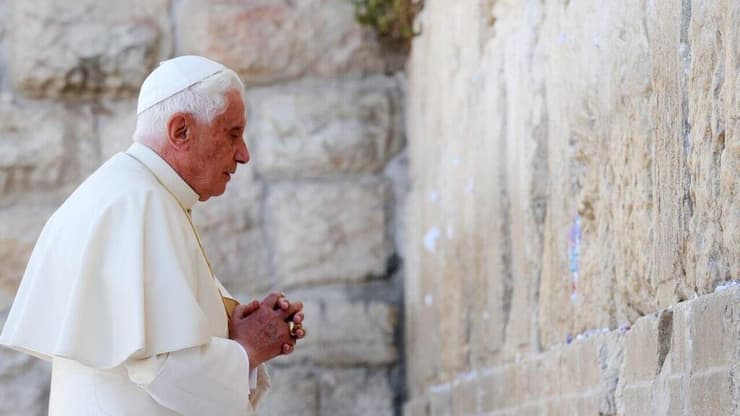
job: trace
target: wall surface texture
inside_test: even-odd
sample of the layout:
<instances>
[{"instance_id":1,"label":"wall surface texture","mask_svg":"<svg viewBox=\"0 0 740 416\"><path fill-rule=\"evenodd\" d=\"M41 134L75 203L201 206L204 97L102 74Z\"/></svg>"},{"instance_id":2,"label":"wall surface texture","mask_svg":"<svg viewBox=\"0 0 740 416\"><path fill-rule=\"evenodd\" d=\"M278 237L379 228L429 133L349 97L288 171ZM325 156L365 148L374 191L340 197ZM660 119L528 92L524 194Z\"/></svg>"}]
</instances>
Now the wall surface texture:
<instances>
[{"instance_id":1,"label":"wall surface texture","mask_svg":"<svg viewBox=\"0 0 740 416\"><path fill-rule=\"evenodd\" d=\"M411 192L407 205L405 262L407 415L740 415L740 181L740 3L736 0L428 0L416 23L422 34L414 40L408 67L407 128Z\"/></svg>"},{"instance_id":2,"label":"wall surface texture","mask_svg":"<svg viewBox=\"0 0 740 416\"><path fill-rule=\"evenodd\" d=\"M231 292L246 301L277 289L304 301L309 334L292 356L278 358L271 366L274 388L259 411L263 415L390 415L399 407L404 379L400 363L401 271L398 253L397 213L405 187L404 133L402 119L404 76L397 75L399 59L383 51L372 34L355 23L351 4L344 0L108 0L0 0L0 274L0 326L4 321L37 236L46 220L70 192L109 156L128 147L135 123L136 94L145 76L162 60L180 54L202 54L236 69L248 86L248 139L253 161L238 171L224 196L195 207L194 216L215 271ZM40 361L1 348L0 353L0 415L45 415L50 369Z\"/></svg>"}]
</instances>

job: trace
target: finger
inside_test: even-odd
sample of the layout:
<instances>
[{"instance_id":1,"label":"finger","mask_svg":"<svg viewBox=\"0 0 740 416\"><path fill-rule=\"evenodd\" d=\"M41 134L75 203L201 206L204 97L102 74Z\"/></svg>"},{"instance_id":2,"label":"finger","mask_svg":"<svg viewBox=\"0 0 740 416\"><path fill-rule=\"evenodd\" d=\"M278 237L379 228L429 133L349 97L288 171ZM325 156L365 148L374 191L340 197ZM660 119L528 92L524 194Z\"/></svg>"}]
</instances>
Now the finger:
<instances>
[{"instance_id":1,"label":"finger","mask_svg":"<svg viewBox=\"0 0 740 416\"><path fill-rule=\"evenodd\" d=\"M282 297L284 297L284 294L276 292L274 292L265 297L261 303L261 305L268 307L271 309L275 309L277 305L278 300Z\"/></svg>"},{"instance_id":2,"label":"finger","mask_svg":"<svg viewBox=\"0 0 740 416\"><path fill-rule=\"evenodd\" d=\"M238 311L240 306L243 306L239 314L235 314L241 319L253 313L259 309L260 305L259 301L255 299L256 300L252 300L249 304L243 305L239 305L235 311Z\"/></svg>"},{"instance_id":3,"label":"finger","mask_svg":"<svg viewBox=\"0 0 740 416\"><path fill-rule=\"evenodd\" d=\"M297 312L293 317L293 322L296 324L301 324L305 317L303 312Z\"/></svg>"},{"instance_id":4,"label":"finger","mask_svg":"<svg viewBox=\"0 0 740 416\"><path fill-rule=\"evenodd\" d=\"M282 353L287 355L293 352L294 348L291 344L287 344L287 343L282 345Z\"/></svg>"},{"instance_id":5,"label":"finger","mask_svg":"<svg viewBox=\"0 0 740 416\"><path fill-rule=\"evenodd\" d=\"M277 302L279 308L284 311L289 309L290 305L290 303L287 298L283 296L284 297L279 298Z\"/></svg>"},{"instance_id":6,"label":"finger","mask_svg":"<svg viewBox=\"0 0 740 416\"><path fill-rule=\"evenodd\" d=\"M294 338L299 339L301 339L305 337L306 333L304 329L298 329L294 330Z\"/></svg>"},{"instance_id":7,"label":"finger","mask_svg":"<svg viewBox=\"0 0 740 416\"><path fill-rule=\"evenodd\" d=\"M290 303L289 307L287 310L283 310L282 313L283 318L287 319L290 318L291 320L293 315L299 312L303 309L303 304L300 301L296 302Z\"/></svg>"}]
</instances>

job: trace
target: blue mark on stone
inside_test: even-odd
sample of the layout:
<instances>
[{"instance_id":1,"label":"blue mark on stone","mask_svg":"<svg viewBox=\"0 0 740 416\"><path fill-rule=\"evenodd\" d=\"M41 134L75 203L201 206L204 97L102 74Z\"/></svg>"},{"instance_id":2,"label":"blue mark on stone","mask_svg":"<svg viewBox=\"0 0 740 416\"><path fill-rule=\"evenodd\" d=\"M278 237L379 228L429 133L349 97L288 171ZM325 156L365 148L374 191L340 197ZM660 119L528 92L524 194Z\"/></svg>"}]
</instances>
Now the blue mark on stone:
<instances>
[{"instance_id":1,"label":"blue mark on stone","mask_svg":"<svg viewBox=\"0 0 740 416\"><path fill-rule=\"evenodd\" d=\"M571 276L571 294L570 298L572 302L576 301L578 296L577 291L577 285L579 278L580 249L582 233L581 224L581 217L577 213L574 217L569 230L568 237L568 265Z\"/></svg>"}]
</instances>

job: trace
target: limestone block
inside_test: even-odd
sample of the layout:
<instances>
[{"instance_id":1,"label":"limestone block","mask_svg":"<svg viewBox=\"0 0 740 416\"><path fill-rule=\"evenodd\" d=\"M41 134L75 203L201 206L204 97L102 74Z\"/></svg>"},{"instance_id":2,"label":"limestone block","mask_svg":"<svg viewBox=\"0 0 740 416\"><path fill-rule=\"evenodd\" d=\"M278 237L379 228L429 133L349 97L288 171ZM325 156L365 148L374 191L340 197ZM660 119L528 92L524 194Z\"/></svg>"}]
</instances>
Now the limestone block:
<instances>
[{"instance_id":1,"label":"limestone block","mask_svg":"<svg viewBox=\"0 0 740 416\"><path fill-rule=\"evenodd\" d=\"M737 407L733 400L733 375L727 370L719 370L692 376L690 382L687 414L694 415L731 415Z\"/></svg>"},{"instance_id":2,"label":"limestone block","mask_svg":"<svg viewBox=\"0 0 740 416\"><path fill-rule=\"evenodd\" d=\"M683 269L687 232L692 208L688 186L687 152L688 116L684 99L686 92L686 71L688 49L681 44L686 41L682 27L687 24L691 12L689 2L662 0L656 2L654 14L649 15L648 25L651 29L649 47L655 51L652 55L652 83L654 90L648 112L654 130L653 145L656 150L653 158L654 210L654 243L649 258L652 265L650 279L655 290L659 307L665 307L676 302L680 295L686 297L691 288L686 288L685 273Z\"/></svg>"},{"instance_id":3,"label":"limestone block","mask_svg":"<svg viewBox=\"0 0 740 416\"><path fill-rule=\"evenodd\" d=\"M452 402L453 414L458 415L470 415L479 413L479 382L477 373L473 373L468 377L461 380L456 380L452 387Z\"/></svg>"},{"instance_id":4,"label":"limestone block","mask_svg":"<svg viewBox=\"0 0 740 416\"><path fill-rule=\"evenodd\" d=\"M5 348L0 348L0 380L4 380L0 385L0 397L4 398L0 402L0 415L17 415L42 416L47 414L50 373L50 367L48 363L25 354ZM3 325L7 316L2 305L0 305L0 329Z\"/></svg>"},{"instance_id":5,"label":"limestone block","mask_svg":"<svg viewBox=\"0 0 740 416\"><path fill-rule=\"evenodd\" d=\"M737 177L740 172L740 123L737 118L738 110L738 83L740 72L729 68L737 68L740 63L740 3L730 0L704 2L692 0L690 12L686 42L690 52L684 105L688 106L687 118L690 129L685 139L690 149L687 159L692 210L688 226L686 279L688 284L703 293L712 292L716 283L738 277L740 271L740 222L736 214L740 208Z\"/></svg>"},{"instance_id":6,"label":"limestone block","mask_svg":"<svg viewBox=\"0 0 740 416\"><path fill-rule=\"evenodd\" d=\"M668 396L665 400L671 403L669 382L661 383L655 381L660 375L664 381L672 376L672 367L676 361L674 354L679 352L671 350L676 345L679 350L679 344L685 344L692 341L685 338L677 338L678 333L684 337L689 334L681 330L682 327L674 328L673 324L674 320L683 321L684 313L678 312L675 320L672 309L659 313L643 317L637 320L625 337L624 362L620 370L616 394L617 408L617 413L621 415L642 414L651 414L658 408L662 406L663 394ZM679 366L685 365L678 362Z\"/></svg>"},{"instance_id":7,"label":"limestone block","mask_svg":"<svg viewBox=\"0 0 740 416\"><path fill-rule=\"evenodd\" d=\"M691 315L693 304L692 302L682 302L673 307L672 336L669 356L671 373L676 375L689 374L691 366L691 354L693 347L693 339L690 335Z\"/></svg>"},{"instance_id":8,"label":"limestone block","mask_svg":"<svg viewBox=\"0 0 740 416\"><path fill-rule=\"evenodd\" d=\"M35 192L57 190L66 185L77 184L98 166L99 160L91 112L85 107L69 109L59 106L41 103L19 103L8 100L0 100L0 193L5 200L18 193L31 191Z\"/></svg>"},{"instance_id":9,"label":"limestone block","mask_svg":"<svg viewBox=\"0 0 740 416\"><path fill-rule=\"evenodd\" d=\"M479 382L481 407L480 411L491 413L506 407L506 398L502 391L510 384L505 382L502 370L497 369L495 370L486 372L485 374L481 374Z\"/></svg>"},{"instance_id":10,"label":"limestone block","mask_svg":"<svg viewBox=\"0 0 740 416\"><path fill-rule=\"evenodd\" d=\"M33 97L86 96L135 96L144 78L159 61L169 56L171 43L169 13L170 0L132 0L104 3L93 0L77 0L73 1L49 0L34 2L11 0L10 9L10 25L8 29L8 65L14 87Z\"/></svg>"},{"instance_id":11,"label":"limestone block","mask_svg":"<svg viewBox=\"0 0 740 416\"><path fill-rule=\"evenodd\" d=\"M400 103L398 86L392 78L379 76L360 80L328 81L314 79L274 87L250 89L248 93L248 110L250 121L247 134L254 162L260 175L269 178L315 177L367 173L377 173L402 146Z\"/></svg>"},{"instance_id":12,"label":"limestone block","mask_svg":"<svg viewBox=\"0 0 740 416\"><path fill-rule=\"evenodd\" d=\"M693 340L691 355L691 368L694 373L715 368L728 367L738 362L738 340L740 340L740 323L738 319L740 315L740 288L726 290L714 295L702 297L692 302L689 335L689 339Z\"/></svg>"},{"instance_id":13,"label":"limestone block","mask_svg":"<svg viewBox=\"0 0 740 416\"><path fill-rule=\"evenodd\" d=\"M372 178L365 178L360 180L325 183L280 183L270 187L267 199L267 222L274 246L273 261L279 283L283 287L345 281L360 281L384 274L387 260L391 252L390 242L386 229L388 217L385 211L388 190L385 182Z\"/></svg>"},{"instance_id":14,"label":"limestone block","mask_svg":"<svg viewBox=\"0 0 740 416\"><path fill-rule=\"evenodd\" d=\"M430 316L434 316L436 309L434 305L434 296L424 287L430 283L418 278L407 278L405 279L405 341L406 369L410 395L420 395L424 393L429 382L434 382L441 372L439 360L440 354L439 346L440 334L437 326L426 325ZM414 276L418 276L416 268L419 264L414 261L416 250L410 250L410 258L406 258L406 272Z\"/></svg>"},{"instance_id":15,"label":"limestone block","mask_svg":"<svg viewBox=\"0 0 740 416\"><path fill-rule=\"evenodd\" d=\"M0 257L4 260L0 264L0 311L10 306L14 298L33 248L44 224L64 198L51 198L51 202L41 198L27 199L16 205L0 209Z\"/></svg>"},{"instance_id":16,"label":"limestone block","mask_svg":"<svg viewBox=\"0 0 740 416\"><path fill-rule=\"evenodd\" d=\"M111 101L111 100L101 103L101 108L98 110L97 119L100 145L101 159L106 160L118 152L125 151L133 142L133 136L136 126L136 99L131 100Z\"/></svg>"},{"instance_id":17,"label":"limestone block","mask_svg":"<svg viewBox=\"0 0 740 416\"><path fill-rule=\"evenodd\" d=\"M388 372L383 369L344 369L328 370L320 375L320 414L325 415L370 416L393 415L393 408L394 394L390 387Z\"/></svg>"},{"instance_id":18,"label":"limestone block","mask_svg":"<svg viewBox=\"0 0 740 416\"><path fill-rule=\"evenodd\" d=\"M545 405L545 415L562 416L574 415L578 414L578 398L562 398L558 397L547 401Z\"/></svg>"},{"instance_id":19,"label":"limestone block","mask_svg":"<svg viewBox=\"0 0 740 416\"><path fill-rule=\"evenodd\" d=\"M536 402L543 397L545 397L547 388L544 377L542 377L543 367L543 360L530 359L520 363L517 380L517 388L521 398L520 403Z\"/></svg>"},{"instance_id":20,"label":"limestone block","mask_svg":"<svg viewBox=\"0 0 740 416\"><path fill-rule=\"evenodd\" d=\"M0 403L0 415L17 415L40 416L47 415L50 374L50 366L45 362L27 355L0 347L0 378L4 382L0 384L0 396L4 398Z\"/></svg>"},{"instance_id":21,"label":"limestone block","mask_svg":"<svg viewBox=\"0 0 740 416\"><path fill-rule=\"evenodd\" d=\"M429 416L429 405L426 396L419 396L410 400L404 404L403 411L403 416Z\"/></svg>"},{"instance_id":22,"label":"limestone block","mask_svg":"<svg viewBox=\"0 0 740 416\"><path fill-rule=\"evenodd\" d=\"M544 345L560 342L567 334L612 325L615 310L633 319L655 309L651 283L644 278L649 265L644 256L645 251L651 248L652 198L652 179L648 174L652 149L650 125L645 115L650 97L650 50L644 25L646 10L642 1L630 1L600 5L592 2L580 1L565 9L554 2L549 3L542 35L548 58L546 71L548 132L547 165L549 176L544 261L540 293L541 311L545 321L540 323Z\"/></svg>"},{"instance_id":23,"label":"limestone block","mask_svg":"<svg viewBox=\"0 0 740 416\"><path fill-rule=\"evenodd\" d=\"M492 134L500 135L500 142L496 150L499 160L498 172L503 190L490 190L499 193L502 203L500 227L505 233L506 268L511 277L503 285L506 292L504 302L510 305L505 337L505 355L511 357L531 349L536 331L536 307L538 286L542 267L543 238L547 193L547 112L545 106L544 76L545 54L539 45L544 37L539 34L544 17L544 3L530 3L522 7L522 13L507 14L500 8L493 11L497 18L496 30L500 33L487 43L483 61L498 73L487 73L486 80L482 82L486 89L493 88L499 101L477 117L484 118L482 135L487 138ZM494 111L502 113L500 123L490 123L489 115ZM490 183L481 183L481 189L490 189ZM527 71L519 71L522 67L532 68ZM497 279L492 272L488 279ZM493 77L502 79L494 82ZM513 112L510 106L518 109ZM483 158L477 162L483 164Z\"/></svg>"},{"instance_id":24,"label":"limestone block","mask_svg":"<svg viewBox=\"0 0 740 416\"><path fill-rule=\"evenodd\" d=\"M628 385L644 381L650 381L655 378L659 370L659 364L658 347L659 343L658 328L659 321L656 316L651 315L639 319L632 327L626 340L624 364L620 382Z\"/></svg>"},{"instance_id":25,"label":"limestone block","mask_svg":"<svg viewBox=\"0 0 740 416\"><path fill-rule=\"evenodd\" d=\"M271 289L275 282L271 280L270 263L271 252L262 225L262 216L261 205L264 193L263 183L255 177L253 166L238 166L237 172L232 178L222 196L212 198L205 202L197 204L193 211L194 221L200 232L203 244L216 274L225 286L232 292L252 295L256 292L263 292Z\"/></svg>"},{"instance_id":26,"label":"limestone block","mask_svg":"<svg viewBox=\"0 0 740 416\"><path fill-rule=\"evenodd\" d=\"M371 32L355 22L351 3L340 0L312 0L299 2L262 0L187 0L180 11L179 27L180 50L185 54L207 55L237 71L248 84L262 84L311 74L327 77L349 72L373 71L377 72L383 69L384 64Z\"/></svg>"},{"instance_id":27,"label":"limestone block","mask_svg":"<svg viewBox=\"0 0 740 416\"><path fill-rule=\"evenodd\" d=\"M470 371L472 350L476 347L475 360L491 357L502 345L506 319L505 297L504 238L501 232L500 207L500 162L498 134L493 127L502 120L498 113L504 108L484 102L482 90L500 99L495 87L487 88L483 69L479 71L479 55L483 47L478 41L478 2L428 2L418 22L426 28L415 41L408 67L409 73L407 124L409 139L410 177L413 188L408 200L407 245L407 300L414 305L409 318L409 348L412 352L409 379L423 383L441 383L462 372ZM480 121L489 117L494 121L484 137ZM430 320L437 325L427 325Z\"/></svg>"},{"instance_id":28,"label":"limestone block","mask_svg":"<svg viewBox=\"0 0 740 416\"><path fill-rule=\"evenodd\" d=\"M445 216L444 236L455 243L452 253L458 250L471 254L463 258L468 263L459 266L468 280L468 293L472 319L470 323L470 355L474 368L494 365L506 343L513 345L512 350L526 349L529 338L534 332L530 328L534 307L530 304L532 289L536 289L536 277L523 271L514 279L511 226L511 208L506 189L508 174L505 134L508 114L505 110L507 103L503 59L506 49L502 44L491 42L486 48L482 60L483 70L494 78L483 83L473 94L480 107L475 117L481 117L477 144L456 149L448 170L457 179L442 191L451 212ZM454 212L454 206L458 200L464 201L464 215ZM537 235L521 235L522 239L537 244ZM434 195L437 185L431 185L428 195ZM478 250L472 247L487 247L485 251L475 254ZM489 207L485 210L475 209L483 206ZM527 166L527 160L521 164Z\"/></svg>"},{"instance_id":29,"label":"limestone block","mask_svg":"<svg viewBox=\"0 0 740 416\"><path fill-rule=\"evenodd\" d=\"M454 415L452 407L452 392L451 387L448 383L444 385L435 386L430 389L429 395L430 409L429 416L452 416Z\"/></svg>"},{"instance_id":30,"label":"limestone block","mask_svg":"<svg viewBox=\"0 0 740 416\"><path fill-rule=\"evenodd\" d=\"M8 12L4 12L0 14L0 48L4 49L3 44L7 29L8 21ZM6 73L4 56L0 55L0 90L2 90L5 84ZM0 0L0 10L6 11L8 7L7 2L9 0Z\"/></svg>"},{"instance_id":31,"label":"limestone block","mask_svg":"<svg viewBox=\"0 0 740 416\"><path fill-rule=\"evenodd\" d=\"M4 38L8 22L7 21L7 13L3 13L0 17L0 42L2 42L3 38ZM2 8L2 10L7 10L8 5L7 4L7 0L0 0L0 8Z\"/></svg>"},{"instance_id":32,"label":"limestone block","mask_svg":"<svg viewBox=\"0 0 740 416\"><path fill-rule=\"evenodd\" d=\"M599 355L599 349L600 343L598 338L593 338L580 342L575 342L569 346L563 347L560 357L560 368L559 368L561 380L560 391L566 394L590 390L600 385L601 377L601 363Z\"/></svg>"},{"instance_id":33,"label":"limestone block","mask_svg":"<svg viewBox=\"0 0 740 416\"><path fill-rule=\"evenodd\" d=\"M315 373L302 367L295 367L283 368L272 366L268 369L271 379L271 388L261 400L256 412L258 416L286 415L297 414L308 416L319 416L319 384Z\"/></svg>"},{"instance_id":34,"label":"limestone block","mask_svg":"<svg viewBox=\"0 0 740 416\"><path fill-rule=\"evenodd\" d=\"M397 349L394 335L398 321L398 312L395 306L379 302L353 303L337 300L321 301L304 301L305 325L309 335L298 344L295 352L281 359L282 363L294 363L306 361L332 366L363 365L390 365L398 359L399 353Z\"/></svg>"}]
</instances>

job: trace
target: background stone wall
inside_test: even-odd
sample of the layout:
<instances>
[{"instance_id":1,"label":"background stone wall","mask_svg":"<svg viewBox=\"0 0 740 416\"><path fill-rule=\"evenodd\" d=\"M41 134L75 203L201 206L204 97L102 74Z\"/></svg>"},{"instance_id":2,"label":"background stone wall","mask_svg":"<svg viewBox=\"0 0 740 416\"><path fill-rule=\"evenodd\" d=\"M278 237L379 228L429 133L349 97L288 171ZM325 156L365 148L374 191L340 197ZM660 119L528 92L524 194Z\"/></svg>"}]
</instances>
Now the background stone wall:
<instances>
[{"instance_id":1,"label":"background stone wall","mask_svg":"<svg viewBox=\"0 0 740 416\"><path fill-rule=\"evenodd\" d=\"M260 415L390 415L399 409L404 378L400 363L401 279L399 216L407 182L402 119L404 76L398 73L400 58L382 50L371 33L355 24L351 3L343 0L136 0L114 1L78 0L0 0L0 259L0 324L4 320L34 243L48 216L87 175L113 154L128 147L135 123L136 94L143 79L160 61L181 54L202 54L236 69L248 86L248 141L253 161L234 176L226 195L194 208L194 216L217 274L232 292L245 301L277 289L305 302L308 337L293 355L276 360L271 367L275 388L265 399ZM0 351L0 415L45 415L49 367L40 361L4 349Z\"/></svg>"},{"instance_id":2,"label":"background stone wall","mask_svg":"<svg viewBox=\"0 0 740 416\"><path fill-rule=\"evenodd\" d=\"M427 0L417 23L423 33L414 41L408 69L407 109L411 191L409 198L406 257L406 359L408 378L407 415L740 415L740 315L740 192L740 3L735 0L477 0L461 1Z\"/></svg>"}]
</instances>

